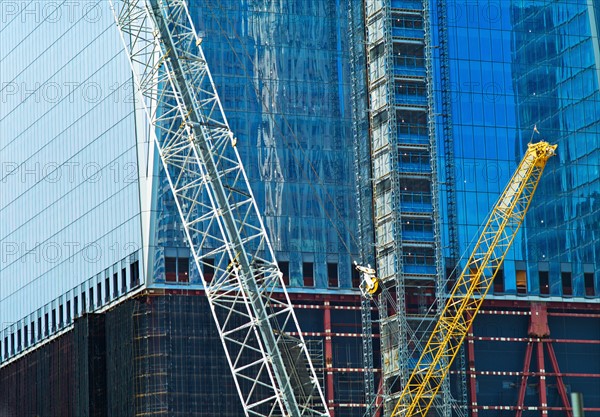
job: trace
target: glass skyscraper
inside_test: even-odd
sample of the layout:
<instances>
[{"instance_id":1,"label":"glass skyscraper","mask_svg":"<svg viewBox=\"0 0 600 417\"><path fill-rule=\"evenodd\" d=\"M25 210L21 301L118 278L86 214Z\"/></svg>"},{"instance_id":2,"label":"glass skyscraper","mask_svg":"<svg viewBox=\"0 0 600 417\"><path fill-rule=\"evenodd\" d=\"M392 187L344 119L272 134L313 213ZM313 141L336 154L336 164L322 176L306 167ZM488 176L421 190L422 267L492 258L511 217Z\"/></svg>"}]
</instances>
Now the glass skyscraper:
<instances>
[{"instance_id":1,"label":"glass skyscraper","mask_svg":"<svg viewBox=\"0 0 600 417\"><path fill-rule=\"evenodd\" d=\"M110 376L120 366L111 364L113 359L128 362L126 346L119 345L125 332L134 338L135 354L175 345L175 351L158 354L178 363L187 360L182 344L142 344L157 323L156 334L206 335L194 347L214 369L200 378L225 374L224 362L209 355L220 347L215 342L210 315L199 313L207 307L200 301L172 299L172 294L196 294L203 288L190 255L173 198L149 134L147 118L134 92L132 75L108 2L0 2L0 95L0 160L2 164L0 216L2 257L0 268L0 359L3 379L33 351L40 353L43 341L67 340L77 352L86 345L77 338L81 327L95 334L95 346L106 344L107 368L97 372ZM225 1L188 3L218 90L281 269L295 300L312 300L317 310L300 310L298 316L314 334L309 342L321 377L333 386L334 370L325 375L325 368L350 369L336 380L336 405L330 389L331 407L364 402L362 390L354 389L361 382L357 309L347 305L357 298L357 283L352 264L357 252L354 162L347 2L335 1L286 3ZM123 413L136 395L165 395L151 391L163 378L155 374L147 385L125 386L127 379L112 379L106 390L108 409ZM179 312L152 321L151 308L145 314L129 314L129 308L148 294L169 294L159 302ZM185 377L168 365L155 362L152 369L169 368L173 382ZM332 330L349 334L333 343L320 335ZM38 404L54 403L68 387L43 397ZM69 364L54 386L68 383L72 369ZM56 409L38 405L37 414L57 413ZM236 391L228 379L227 393L235 399ZM136 410L148 410L156 405L147 401ZM183 317L196 317L196 326L190 326ZM231 407L231 415L238 415L237 403ZM165 333L164 322L176 329ZM189 407L183 400L172 407ZM6 398L20 398L16 392ZM133 319L132 327L122 324Z\"/></svg>"},{"instance_id":2,"label":"glass skyscraper","mask_svg":"<svg viewBox=\"0 0 600 417\"><path fill-rule=\"evenodd\" d=\"M203 47L231 128L238 138L237 146L242 156L258 205L263 211L264 219L282 271L289 281L290 287L309 291L330 288L350 289L352 261L356 251L356 217L351 124L348 29L347 6L344 2L302 2L280 5L264 2L219 1L213 4L192 1L190 7L197 29L204 39ZM182 233L166 237L165 231L178 224L174 205L164 204L156 236L160 247L183 245ZM164 202L171 199L168 188L164 194Z\"/></svg>"},{"instance_id":3,"label":"glass skyscraper","mask_svg":"<svg viewBox=\"0 0 600 417\"><path fill-rule=\"evenodd\" d=\"M0 325L3 358L8 358L35 342L63 328L82 312L95 310L140 284L142 237L138 153L143 154L143 141L137 146L135 131L136 121L132 93L132 77L108 8L104 3L84 2L72 7L44 2L2 2L0 46L0 162L2 166L0 185L0 242L2 258L0 262Z\"/></svg>"},{"instance_id":4,"label":"glass skyscraper","mask_svg":"<svg viewBox=\"0 0 600 417\"><path fill-rule=\"evenodd\" d=\"M529 331L532 304L547 306L551 336L567 347L556 350L569 389L583 391L589 408L600 409L597 326L600 285L600 102L599 0L297 0L291 1L189 0L189 7L222 102L281 269L298 309L303 330L310 332L329 407L340 415L362 415L366 406L360 340L358 277L351 264L356 261L373 264L391 296L379 304L381 342L375 337L373 362L381 371L386 414L418 354L424 320L431 321L447 288L445 280L472 246L490 210L513 173L530 141L546 140L558 144L557 156L549 161L525 221L490 292L489 299L453 369L451 382L444 386L437 415L449 416L459 408L472 415L495 416L518 402L536 407L545 400L562 416L557 369L547 377L551 387L532 393L521 367L534 338ZM147 119L134 93L132 74L107 1L62 2L0 0L0 362L5 370L44 341L58 339L89 317L142 317L133 331L126 321L95 334L120 361L130 354L115 347L123 334L147 342L143 331L165 334L170 318L153 319L155 312L172 312L176 337L200 337L185 323L189 311L208 342L217 343L199 302L164 299L130 307L140 294L197 294L202 285L186 243L176 206L149 134ZM185 346L172 344L178 364L185 363ZM146 353L169 344L162 342L135 348ZM202 370L214 361L205 357L192 368Z\"/></svg>"},{"instance_id":5,"label":"glass skyscraper","mask_svg":"<svg viewBox=\"0 0 600 417\"><path fill-rule=\"evenodd\" d=\"M2 29L2 107L0 117L2 135L2 264L0 286L4 357L11 356L31 343L62 328L83 312L98 310L137 287L185 288L202 286L189 255L172 196L148 136L145 117L133 94L133 82L108 3L86 2L74 8L35 2L30 5L7 5ZM356 252L354 186L350 96L347 5L341 2L295 4L285 8L268 3L223 2L212 5L192 1L189 7L203 38L206 54L247 171L282 270L292 289L317 292L327 289L351 289L352 261Z\"/></svg>"},{"instance_id":6,"label":"glass skyscraper","mask_svg":"<svg viewBox=\"0 0 600 417\"><path fill-rule=\"evenodd\" d=\"M597 18L599 3L590 1L570 1L560 2L536 1L484 2L476 6L462 1L451 1L446 4L448 48L447 58L450 75L446 88L452 122L452 149L443 149L445 137L437 136L443 163L454 167L453 182L443 184L442 193L446 208L450 199L455 200L455 211L447 210L449 217L442 214L444 255L448 260L452 247L459 253L466 249L517 165L529 142L543 140L558 144L558 156L549 162L521 232L504 263L504 282L496 282L495 293L568 297L595 297L599 288L598 203L600 141L597 134L599 115L598 76L599 60ZM447 163L443 158L449 153L454 160ZM456 239L450 239L452 229L456 229Z\"/></svg>"},{"instance_id":7,"label":"glass skyscraper","mask_svg":"<svg viewBox=\"0 0 600 417\"><path fill-rule=\"evenodd\" d=\"M589 300L597 301L599 286L597 199L599 145L597 135L599 53L597 19L600 4L595 1L451 1L364 0L365 54L366 82L368 127L357 124L360 136L369 138L366 152L370 152L371 176L361 175L363 186L372 185L374 255L379 275L391 295L380 305L383 394L392 399L383 412L389 414L419 352L415 345L421 337L417 326L425 321L429 306L436 308L434 295L442 296L447 289L445 281L455 269L459 274L492 208L519 163L529 142L543 140L558 144L558 155L549 162L523 226L506 258L489 296L498 314L534 314L527 311L534 302L576 300L583 305ZM511 394L468 371L452 382L453 399L444 386L435 412L448 416L452 404L470 397L472 410L477 410L476 381L489 393L499 390L501 399ZM476 355L465 350L456 360L457 369L464 368ZM483 363L485 369L513 370L513 362ZM476 327L485 334L508 332L496 326ZM523 310L510 313L510 299ZM366 252L371 242L367 233L362 247ZM472 348L477 336L471 334L468 346ZM524 354L523 345L510 348ZM491 323L486 315L478 323ZM363 29L357 24L358 37ZM573 353L581 346L571 346Z\"/></svg>"}]
</instances>

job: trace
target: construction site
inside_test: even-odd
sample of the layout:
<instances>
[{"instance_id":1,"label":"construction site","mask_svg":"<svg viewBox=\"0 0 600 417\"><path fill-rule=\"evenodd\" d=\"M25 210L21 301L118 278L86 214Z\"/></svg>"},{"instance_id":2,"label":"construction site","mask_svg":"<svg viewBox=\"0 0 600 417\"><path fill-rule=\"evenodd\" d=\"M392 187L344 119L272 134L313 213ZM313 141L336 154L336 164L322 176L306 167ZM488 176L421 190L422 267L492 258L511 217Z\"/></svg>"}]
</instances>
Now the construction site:
<instances>
[{"instance_id":1,"label":"construction site","mask_svg":"<svg viewBox=\"0 0 600 417\"><path fill-rule=\"evenodd\" d=\"M130 0L0 1L0 417L283 416L384 417L600 417L600 1L594 0L250 0Z\"/></svg>"}]
</instances>

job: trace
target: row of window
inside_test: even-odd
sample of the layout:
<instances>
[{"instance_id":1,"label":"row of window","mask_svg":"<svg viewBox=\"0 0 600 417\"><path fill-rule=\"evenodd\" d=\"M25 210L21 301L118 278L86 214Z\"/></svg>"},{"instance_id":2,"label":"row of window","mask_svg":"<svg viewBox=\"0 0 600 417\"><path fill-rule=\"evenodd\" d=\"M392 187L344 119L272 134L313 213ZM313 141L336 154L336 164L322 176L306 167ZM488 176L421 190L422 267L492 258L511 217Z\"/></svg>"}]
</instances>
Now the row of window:
<instances>
[{"instance_id":1,"label":"row of window","mask_svg":"<svg viewBox=\"0 0 600 417\"><path fill-rule=\"evenodd\" d=\"M170 256L165 258L165 279L166 283L189 283L190 267L189 257L184 254L182 257ZM304 287L315 287L315 268L313 262L302 262L302 280ZM327 272L327 288L339 288L339 278L338 263L328 261L326 270ZM205 257L202 261L202 266L204 278L207 282L211 282L215 273L214 259ZM289 261L280 261L278 264L283 277L284 284L290 287L290 268ZM358 288L360 281L360 277L352 265L352 288Z\"/></svg>"},{"instance_id":2,"label":"row of window","mask_svg":"<svg viewBox=\"0 0 600 417\"><path fill-rule=\"evenodd\" d=\"M2 331L0 339L0 360L5 360L66 327L72 323L73 319L86 313L94 311L129 292L130 290L140 286L140 265L137 253L132 255L72 290L16 323Z\"/></svg>"},{"instance_id":3,"label":"row of window","mask_svg":"<svg viewBox=\"0 0 600 417\"><path fill-rule=\"evenodd\" d=\"M539 270L537 278L539 287L539 291L533 291L529 288L528 281L527 271L523 269L516 269L516 293L519 295L530 295L551 296L550 283L550 272ZM560 294L553 294L565 297L572 297L574 293L572 272L563 270L560 274ZM594 272L583 272L584 297L595 297L597 294L594 281ZM506 293L504 270L500 269L494 279L492 290L494 294L501 295ZM449 291L454 283L454 280L448 280L448 289ZM450 276L452 271L448 270L446 276Z\"/></svg>"},{"instance_id":4,"label":"row of window","mask_svg":"<svg viewBox=\"0 0 600 417\"><path fill-rule=\"evenodd\" d=\"M392 27L400 29L423 29L423 17L418 14L407 14L393 13L392 18Z\"/></svg>"},{"instance_id":5,"label":"row of window","mask_svg":"<svg viewBox=\"0 0 600 417\"><path fill-rule=\"evenodd\" d=\"M574 294L573 289L572 272L564 271L560 273L561 290L560 294L564 297L572 297ZM524 270L516 270L516 280L517 294L524 295L532 294L528 287L527 272ZM550 288L549 271L538 271L539 296L551 296ZM584 295L587 297L595 297L596 294L594 282L594 275L591 271L583 274L584 278ZM501 294L505 293L505 283L503 271L501 269L495 278L493 286L493 290L495 294Z\"/></svg>"}]
</instances>

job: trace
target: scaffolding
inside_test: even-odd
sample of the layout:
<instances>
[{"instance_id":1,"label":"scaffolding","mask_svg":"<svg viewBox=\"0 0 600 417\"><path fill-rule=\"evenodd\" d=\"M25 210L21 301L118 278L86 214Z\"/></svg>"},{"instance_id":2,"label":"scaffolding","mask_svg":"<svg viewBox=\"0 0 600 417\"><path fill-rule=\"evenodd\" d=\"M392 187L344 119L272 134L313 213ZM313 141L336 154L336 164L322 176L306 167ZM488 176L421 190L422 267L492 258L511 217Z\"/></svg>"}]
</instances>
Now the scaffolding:
<instances>
[{"instance_id":1,"label":"scaffolding","mask_svg":"<svg viewBox=\"0 0 600 417\"><path fill-rule=\"evenodd\" d=\"M369 139L373 192L373 215L375 230L375 253L377 273L383 284L383 292L377 300L381 338L382 391L384 416L389 415L411 371L423 340L428 338L427 324L433 320L437 311L437 301L443 293L441 286L444 270L441 255L437 222L437 178L434 100L431 61L431 40L428 33L429 25L428 2L379 0L364 0L366 36L367 82L369 102ZM432 415L450 417L450 390L445 389ZM370 333L368 318L363 311L366 335Z\"/></svg>"}]
</instances>

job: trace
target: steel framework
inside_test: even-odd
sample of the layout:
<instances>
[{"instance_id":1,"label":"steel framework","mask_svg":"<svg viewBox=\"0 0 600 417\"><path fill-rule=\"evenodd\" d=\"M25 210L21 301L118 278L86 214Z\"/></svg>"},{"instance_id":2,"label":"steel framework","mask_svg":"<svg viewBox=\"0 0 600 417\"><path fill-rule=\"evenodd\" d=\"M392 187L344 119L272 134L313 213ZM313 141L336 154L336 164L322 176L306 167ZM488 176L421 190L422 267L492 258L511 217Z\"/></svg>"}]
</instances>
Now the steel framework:
<instances>
[{"instance_id":1,"label":"steel framework","mask_svg":"<svg viewBox=\"0 0 600 417\"><path fill-rule=\"evenodd\" d=\"M142 102L152 128L151 132L178 209L186 237L200 275L245 414L250 416L326 416L328 412L322 391L294 312L236 146L236 139L230 129L217 93L185 0L111 0L111 6L133 71L138 97ZM284 295L276 298L272 297L274 291Z\"/></svg>"},{"instance_id":2,"label":"steel framework","mask_svg":"<svg viewBox=\"0 0 600 417\"><path fill-rule=\"evenodd\" d=\"M600 348L600 340L594 330L580 336L581 320L600 320L600 304L591 302L564 302L491 299L487 298L477 316L488 316L472 328L467 335L469 369L467 370L470 394L469 403L470 415L474 417L482 415L488 416L504 412L518 417L535 414L541 416L558 415L575 416L574 405L569 401L568 393L589 386L592 393L600 380L597 365L590 363L583 367L578 366L580 361L572 360L573 351L580 351L588 358L595 358ZM494 400L480 398L477 389L484 386L489 389L490 383L495 384L508 379L512 382L511 395L507 395L504 388ZM488 360L483 360L478 354L494 353L508 350L522 352L522 358L516 357L507 363L500 360L490 368ZM484 336L480 334L492 318L503 322L501 331L494 336ZM600 412L598 402L589 397L591 401L583 410L592 414ZM515 334L513 330L516 323L524 324L523 317L528 317L529 324L522 333ZM482 342L487 346L476 352L475 345ZM538 388L527 395L532 386ZM564 327L561 334L559 323ZM551 336L558 329L557 335ZM550 318L555 319L551 325Z\"/></svg>"},{"instance_id":3,"label":"steel framework","mask_svg":"<svg viewBox=\"0 0 600 417\"><path fill-rule=\"evenodd\" d=\"M391 415L396 416L425 416L442 384L457 353L501 265L523 221L547 161L554 153L556 146L545 142L528 145L526 153L492 211L474 248L444 307L433 331Z\"/></svg>"}]
</instances>

